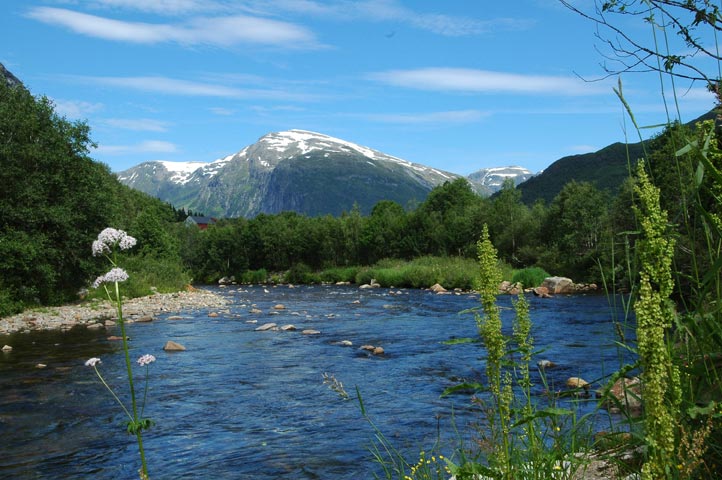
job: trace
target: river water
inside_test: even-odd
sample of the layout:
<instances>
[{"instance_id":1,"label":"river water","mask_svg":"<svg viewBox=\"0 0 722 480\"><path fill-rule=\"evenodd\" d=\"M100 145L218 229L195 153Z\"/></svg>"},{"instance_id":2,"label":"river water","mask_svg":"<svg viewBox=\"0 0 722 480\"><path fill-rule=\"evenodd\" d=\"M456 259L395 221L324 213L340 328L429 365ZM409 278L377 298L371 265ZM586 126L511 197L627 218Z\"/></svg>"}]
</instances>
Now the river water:
<instances>
[{"instance_id":1,"label":"river water","mask_svg":"<svg viewBox=\"0 0 722 480\"><path fill-rule=\"evenodd\" d=\"M459 312L479 306L475 295L440 295L418 290L360 290L352 286L245 287L217 290L232 299L232 304L215 318L206 311L182 314L178 320L161 314L153 322L127 325L132 359L149 352L158 358L149 368L146 416L157 422L144 436L150 476L155 479L358 479L371 478L379 468L369 451L376 433L362 417L356 397L357 386L370 417L391 443L415 463L421 449L473 437L471 424L479 420L479 412L471 406L468 392L441 398L443 390L464 381L483 381L484 349L477 343L446 345L441 342L478 335L473 314ZM120 343L106 339L119 334L114 327L104 331L41 332L0 337L0 344L12 344L14 351L0 355L0 473L4 478L25 479L85 478L122 480L137 478L138 454L134 438L124 433L124 414L84 361L91 357L101 357L100 371L123 399L127 399L124 359ZM577 375L593 383L616 370L622 360L613 322L622 318L614 315L608 298L602 294L545 299L529 298L535 346L543 350L535 359L548 359L558 364L547 372L549 389L562 388L566 378ZM324 372L342 382L352 399L346 401L322 382ZM296 325L297 331L254 331L265 322ZM500 296L505 328L509 328L513 315L510 296ZM183 344L188 350L174 353L162 351L167 339ZM134 364L134 372L142 399L145 369ZM375 356L358 348L364 345L382 346L386 354ZM318 329L319 335L302 335L302 329ZM592 401L580 413L594 411ZM273 310L276 304L284 304L286 310ZM535 373L538 394L543 389ZM609 421L602 410L600 424ZM339 345L345 339L354 346ZM250 313L253 307L264 313Z\"/></svg>"}]
</instances>

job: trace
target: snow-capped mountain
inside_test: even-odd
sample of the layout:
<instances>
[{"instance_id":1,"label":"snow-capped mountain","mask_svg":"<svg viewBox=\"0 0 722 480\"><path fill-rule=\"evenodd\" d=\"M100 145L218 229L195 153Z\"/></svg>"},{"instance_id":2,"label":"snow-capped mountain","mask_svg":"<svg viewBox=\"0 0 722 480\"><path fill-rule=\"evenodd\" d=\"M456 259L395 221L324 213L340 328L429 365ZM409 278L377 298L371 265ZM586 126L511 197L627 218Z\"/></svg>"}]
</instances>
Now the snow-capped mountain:
<instances>
[{"instance_id":1,"label":"snow-capped mountain","mask_svg":"<svg viewBox=\"0 0 722 480\"><path fill-rule=\"evenodd\" d=\"M498 167L481 169L469 175L467 178L478 193L483 196L488 196L500 190L506 180L512 179L516 186L535 175L525 168L517 166L509 166L507 167Z\"/></svg>"},{"instance_id":2,"label":"snow-capped mountain","mask_svg":"<svg viewBox=\"0 0 722 480\"><path fill-rule=\"evenodd\" d=\"M319 133L302 130L290 130L266 135L237 153L210 163L196 162L147 162L117 174L120 181L132 187L158 197L175 205L216 216L251 217L261 213L276 213L289 210L312 215L350 211L356 203L365 214L380 200L392 200L406 206L409 202L421 202L432 188L442 183L459 177L458 175L414 163L350 142Z\"/></svg>"}]
</instances>

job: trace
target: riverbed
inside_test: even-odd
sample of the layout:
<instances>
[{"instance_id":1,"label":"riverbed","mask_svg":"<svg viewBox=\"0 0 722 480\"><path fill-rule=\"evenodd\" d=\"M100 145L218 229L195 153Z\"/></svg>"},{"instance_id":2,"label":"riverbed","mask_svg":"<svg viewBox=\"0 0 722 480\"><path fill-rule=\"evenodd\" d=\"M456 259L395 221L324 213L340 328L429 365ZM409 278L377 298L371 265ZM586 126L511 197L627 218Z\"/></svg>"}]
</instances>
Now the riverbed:
<instances>
[{"instance_id":1,"label":"riverbed","mask_svg":"<svg viewBox=\"0 0 722 480\"><path fill-rule=\"evenodd\" d=\"M150 478L278 479L369 479L378 468L369 451L376 434L362 416L356 396L357 387L370 417L387 438L415 464L419 450L463 440L474 441L474 427L480 418L467 392L441 398L443 390L464 381L483 381L485 351L478 343L444 344L448 340L478 336L474 316L467 311L479 305L478 296L465 293L441 295L422 290L394 289L361 290L352 286L247 287L212 288L226 303L178 312L159 312L151 321L127 325L132 359L148 353L158 358L148 369L148 390L145 414L157 423L144 435ZM117 326L111 324L93 330L82 326L65 330L39 331L0 336L0 345L12 345L13 350L0 354L0 471L5 477L24 479L86 478L119 480L137 478L139 463L135 438L125 434L123 412L84 361L99 356L101 372L123 400L127 400L125 368ZM546 389L562 389L566 378L578 375L597 387L628 358L619 346L614 320L623 320L604 295L575 295L547 299L529 298L535 345L542 350L533 360L549 359L557 366L546 371L548 386L542 386L537 372L534 393L541 397ZM506 330L510 331L513 314L510 296L499 296ZM324 384L324 374L342 383L349 400ZM162 349L168 340L182 344L187 350L169 353ZM135 365L134 372L142 394L146 369ZM592 399L580 406L581 414L595 411ZM267 323L276 323L277 329L256 330ZM375 353L363 346L382 347ZM621 323L629 337L632 328Z\"/></svg>"}]
</instances>

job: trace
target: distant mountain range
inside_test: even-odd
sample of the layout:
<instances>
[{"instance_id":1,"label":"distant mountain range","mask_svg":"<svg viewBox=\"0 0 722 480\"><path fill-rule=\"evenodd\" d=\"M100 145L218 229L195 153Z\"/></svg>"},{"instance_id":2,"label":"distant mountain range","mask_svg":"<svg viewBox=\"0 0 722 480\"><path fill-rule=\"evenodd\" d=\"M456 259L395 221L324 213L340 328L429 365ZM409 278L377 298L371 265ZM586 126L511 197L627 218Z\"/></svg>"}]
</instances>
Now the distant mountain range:
<instances>
[{"instance_id":1,"label":"distant mountain range","mask_svg":"<svg viewBox=\"0 0 722 480\"><path fill-rule=\"evenodd\" d=\"M252 217L261 213L271 214L289 210L310 215L330 214L335 215L350 211L356 204L365 215L381 200L392 200L404 206L422 202L435 186L461 177L456 174L414 163L350 142L319 133L301 130L291 130L266 135L237 153L209 163L195 162L147 162L118 173L117 177L124 184L157 197L176 206L216 216L235 217ZM471 175L469 181L478 193L488 195L499 189L506 178L522 181L533 174L520 166L481 170Z\"/></svg>"},{"instance_id":2,"label":"distant mountain range","mask_svg":"<svg viewBox=\"0 0 722 480\"><path fill-rule=\"evenodd\" d=\"M579 182L584 181L592 183L599 189L615 193L624 180L629 177L631 165L632 169L637 161L644 156L644 149L645 142L629 143L615 143L607 146L595 152L564 157L554 162L546 169L518 186L522 194L522 201L529 205L539 200L550 203L568 182L574 180ZM715 118L717 113L713 110L685 124L692 127L698 122Z\"/></svg>"}]
</instances>

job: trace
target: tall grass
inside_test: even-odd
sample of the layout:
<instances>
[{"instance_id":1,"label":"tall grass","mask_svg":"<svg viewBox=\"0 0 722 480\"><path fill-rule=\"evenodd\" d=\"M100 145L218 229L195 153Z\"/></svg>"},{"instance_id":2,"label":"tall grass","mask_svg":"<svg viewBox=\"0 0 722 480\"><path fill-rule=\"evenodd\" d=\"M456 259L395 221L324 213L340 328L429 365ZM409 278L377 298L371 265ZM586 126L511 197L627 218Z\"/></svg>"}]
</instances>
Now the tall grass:
<instances>
[{"instance_id":1,"label":"tall grass","mask_svg":"<svg viewBox=\"0 0 722 480\"><path fill-rule=\"evenodd\" d=\"M373 266L360 269L355 278L355 282L359 284L369 283L373 279L383 287L428 288L438 283L447 289L455 289L470 290L474 288L479 274L474 260L459 257L422 257L411 261L395 260L382 260Z\"/></svg>"}]
</instances>

